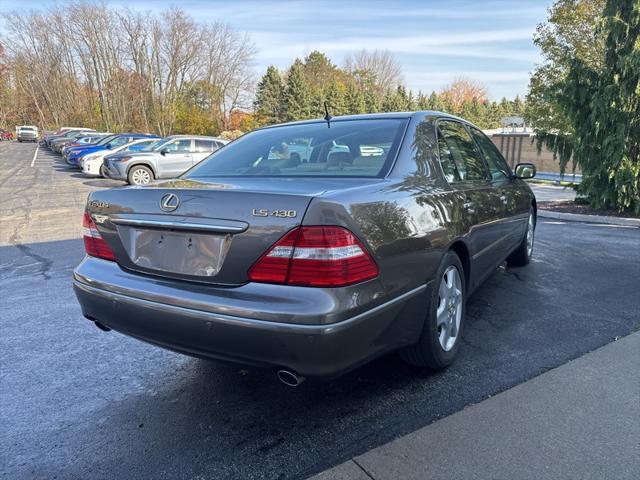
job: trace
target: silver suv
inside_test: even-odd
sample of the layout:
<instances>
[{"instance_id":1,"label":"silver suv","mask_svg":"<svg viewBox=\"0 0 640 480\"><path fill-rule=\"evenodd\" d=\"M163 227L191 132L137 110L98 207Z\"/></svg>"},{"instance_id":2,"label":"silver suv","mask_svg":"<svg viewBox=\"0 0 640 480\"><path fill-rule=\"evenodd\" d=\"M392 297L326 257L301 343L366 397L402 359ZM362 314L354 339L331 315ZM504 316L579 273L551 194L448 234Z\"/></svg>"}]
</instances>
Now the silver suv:
<instances>
[{"instance_id":1,"label":"silver suv","mask_svg":"<svg viewBox=\"0 0 640 480\"><path fill-rule=\"evenodd\" d=\"M201 136L174 135L159 141L148 149L137 152L124 152L105 156L103 172L106 177L113 179L126 181L131 184L138 185L146 184L155 179L168 178L175 178L229 142L221 138Z\"/></svg>"}]
</instances>

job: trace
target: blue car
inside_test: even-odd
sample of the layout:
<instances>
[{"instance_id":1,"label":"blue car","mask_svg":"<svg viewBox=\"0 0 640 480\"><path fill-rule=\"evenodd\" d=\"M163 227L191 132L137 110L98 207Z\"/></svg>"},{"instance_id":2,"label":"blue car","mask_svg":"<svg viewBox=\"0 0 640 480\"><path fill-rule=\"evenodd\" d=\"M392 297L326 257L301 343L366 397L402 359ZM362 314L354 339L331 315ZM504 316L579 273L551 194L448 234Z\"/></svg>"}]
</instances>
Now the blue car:
<instances>
[{"instance_id":1,"label":"blue car","mask_svg":"<svg viewBox=\"0 0 640 480\"><path fill-rule=\"evenodd\" d=\"M109 135L93 145L75 147L69 151L65 159L67 164L78 167L80 166L80 158L85 155L103 150L115 148L122 145L138 139L149 138L159 139L159 136L150 134L132 133L119 134Z\"/></svg>"},{"instance_id":2,"label":"blue car","mask_svg":"<svg viewBox=\"0 0 640 480\"><path fill-rule=\"evenodd\" d=\"M68 158L73 156L76 162L79 156L87 149L108 144L112 140L118 135L116 134L110 134L105 136L90 144L86 145L80 145L69 148L63 153L63 158L66 163Z\"/></svg>"},{"instance_id":3,"label":"blue car","mask_svg":"<svg viewBox=\"0 0 640 480\"><path fill-rule=\"evenodd\" d=\"M112 134L97 134L93 135L89 135L79 138L73 142L63 147L61 152L64 159L73 148L82 147L92 146L97 144L101 140L105 137Z\"/></svg>"}]
</instances>

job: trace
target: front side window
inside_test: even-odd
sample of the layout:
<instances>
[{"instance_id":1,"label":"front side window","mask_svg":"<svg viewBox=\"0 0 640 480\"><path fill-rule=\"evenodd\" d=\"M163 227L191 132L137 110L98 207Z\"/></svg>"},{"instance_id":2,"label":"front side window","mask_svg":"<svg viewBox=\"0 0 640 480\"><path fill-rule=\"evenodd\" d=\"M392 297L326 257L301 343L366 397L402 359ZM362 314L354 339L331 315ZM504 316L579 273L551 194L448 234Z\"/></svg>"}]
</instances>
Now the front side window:
<instances>
[{"instance_id":1,"label":"front side window","mask_svg":"<svg viewBox=\"0 0 640 480\"><path fill-rule=\"evenodd\" d=\"M440 156L440 161L444 175L447 181L451 183L469 181L486 180L488 176L485 166L479 151L478 151L472 138L466 129L461 123L453 121L440 121L438 124L438 145Z\"/></svg>"},{"instance_id":2,"label":"front side window","mask_svg":"<svg viewBox=\"0 0 640 480\"><path fill-rule=\"evenodd\" d=\"M370 119L362 120L334 121L329 127L326 122L279 126L255 131L236 140L210 156L187 173L186 178L218 176L243 177L248 176L266 176L285 177L289 176L376 177L382 176L388 171L400 144L406 123L406 119Z\"/></svg>"},{"instance_id":3,"label":"front side window","mask_svg":"<svg viewBox=\"0 0 640 480\"><path fill-rule=\"evenodd\" d=\"M503 180L511 177L511 172L506 162L492 141L480 131L474 128L470 128L472 133L481 150L489 168L490 173L493 180Z\"/></svg>"},{"instance_id":4,"label":"front side window","mask_svg":"<svg viewBox=\"0 0 640 480\"><path fill-rule=\"evenodd\" d=\"M181 153L190 152L191 148L191 139L179 139L181 140L176 140L168 144L164 148L170 153Z\"/></svg>"}]
</instances>

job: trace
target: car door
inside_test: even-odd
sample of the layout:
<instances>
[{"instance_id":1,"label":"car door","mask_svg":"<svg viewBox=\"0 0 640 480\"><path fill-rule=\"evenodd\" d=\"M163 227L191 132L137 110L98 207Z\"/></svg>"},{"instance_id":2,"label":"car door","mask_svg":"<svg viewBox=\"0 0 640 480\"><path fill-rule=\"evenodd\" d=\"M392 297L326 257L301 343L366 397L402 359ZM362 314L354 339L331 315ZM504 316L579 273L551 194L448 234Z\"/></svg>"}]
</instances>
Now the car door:
<instances>
[{"instance_id":1,"label":"car door","mask_svg":"<svg viewBox=\"0 0 640 480\"><path fill-rule=\"evenodd\" d=\"M437 124L440 161L445 178L451 187L463 195L463 214L470 226L468 244L470 251L472 267L472 285L479 281L501 261L499 246L503 238L501 223L503 211L490 180L488 170L479 150L470 134L462 123L451 120L439 120Z\"/></svg>"},{"instance_id":2,"label":"car door","mask_svg":"<svg viewBox=\"0 0 640 480\"><path fill-rule=\"evenodd\" d=\"M157 174L159 178L173 178L177 177L193 166L193 157L192 148L193 140L188 138L179 138L164 146L161 151L161 155L157 162L158 168Z\"/></svg>"},{"instance_id":3,"label":"car door","mask_svg":"<svg viewBox=\"0 0 640 480\"><path fill-rule=\"evenodd\" d=\"M515 179L506 161L492 141L478 129L471 128L472 133L481 151L489 169L493 186L496 190L503 210L502 228L505 240L501 246L505 258L522 240L528 217L528 200L524 198L522 190L517 179Z\"/></svg>"}]
</instances>

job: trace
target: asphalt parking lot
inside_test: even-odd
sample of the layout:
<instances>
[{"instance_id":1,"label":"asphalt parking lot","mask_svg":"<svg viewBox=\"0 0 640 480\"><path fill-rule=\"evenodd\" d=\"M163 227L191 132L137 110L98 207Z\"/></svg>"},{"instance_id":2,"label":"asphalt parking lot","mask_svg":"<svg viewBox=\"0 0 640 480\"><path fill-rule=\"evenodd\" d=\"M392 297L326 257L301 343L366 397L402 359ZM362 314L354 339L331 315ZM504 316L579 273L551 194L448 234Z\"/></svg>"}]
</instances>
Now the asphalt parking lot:
<instances>
[{"instance_id":1,"label":"asphalt parking lot","mask_svg":"<svg viewBox=\"0 0 640 480\"><path fill-rule=\"evenodd\" d=\"M272 372L225 365L186 357L150 346L113 332L104 333L82 317L71 287L71 271L84 255L80 232L81 213L88 191L121 184L100 179L85 179L33 144L0 143L0 192L6 201L0 206L1 333L0 338L0 461L3 478L196 478L303 478L440 419L639 329L640 228L539 220L533 264L521 269L498 269L468 302L466 331L459 361L443 373L434 374L407 366L392 354L329 383L308 382L293 390L277 382Z\"/></svg>"}]
</instances>

